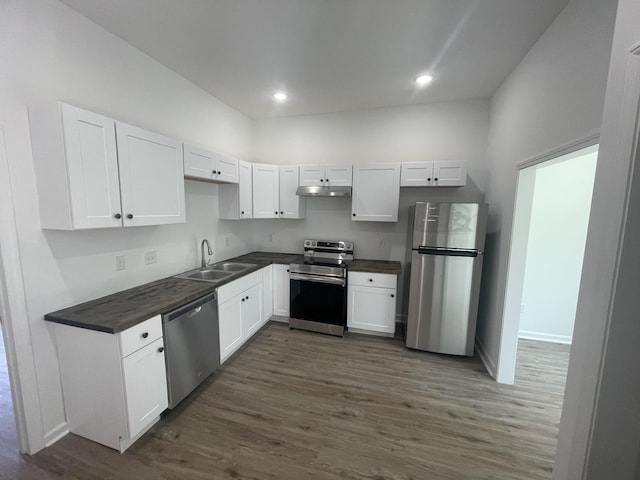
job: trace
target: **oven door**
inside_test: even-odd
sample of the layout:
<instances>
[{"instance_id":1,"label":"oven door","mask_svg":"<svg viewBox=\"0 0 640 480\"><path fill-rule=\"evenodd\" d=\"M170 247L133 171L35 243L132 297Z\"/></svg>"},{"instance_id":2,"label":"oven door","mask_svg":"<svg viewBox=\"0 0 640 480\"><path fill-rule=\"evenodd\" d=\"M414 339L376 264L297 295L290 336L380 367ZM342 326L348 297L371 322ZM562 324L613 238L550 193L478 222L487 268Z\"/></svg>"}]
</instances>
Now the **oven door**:
<instances>
[{"instance_id":1,"label":"oven door","mask_svg":"<svg viewBox=\"0 0 640 480\"><path fill-rule=\"evenodd\" d=\"M347 310L347 295L346 278L290 273L290 318L333 325L346 326Z\"/></svg>"}]
</instances>

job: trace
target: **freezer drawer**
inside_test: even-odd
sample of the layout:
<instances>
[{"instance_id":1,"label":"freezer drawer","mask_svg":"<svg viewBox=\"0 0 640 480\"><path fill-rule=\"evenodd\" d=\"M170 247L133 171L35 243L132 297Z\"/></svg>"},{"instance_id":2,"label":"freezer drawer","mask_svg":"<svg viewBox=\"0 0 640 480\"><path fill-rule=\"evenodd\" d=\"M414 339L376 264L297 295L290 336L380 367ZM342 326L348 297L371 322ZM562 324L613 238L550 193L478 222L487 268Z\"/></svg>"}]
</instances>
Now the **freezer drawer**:
<instances>
[{"instance_id":1,"label":"freezer drawer","mask_svg":"<svg viewBox=\"0 0 640 480\"><path fill-rule=\"evenodd\" d=\"M406 347L447 354L473 356L481 271L483 256L454 256L423 254L413 251L411 261L411 272L408 316L406 330Z\"/></svg>"}]
</instances>

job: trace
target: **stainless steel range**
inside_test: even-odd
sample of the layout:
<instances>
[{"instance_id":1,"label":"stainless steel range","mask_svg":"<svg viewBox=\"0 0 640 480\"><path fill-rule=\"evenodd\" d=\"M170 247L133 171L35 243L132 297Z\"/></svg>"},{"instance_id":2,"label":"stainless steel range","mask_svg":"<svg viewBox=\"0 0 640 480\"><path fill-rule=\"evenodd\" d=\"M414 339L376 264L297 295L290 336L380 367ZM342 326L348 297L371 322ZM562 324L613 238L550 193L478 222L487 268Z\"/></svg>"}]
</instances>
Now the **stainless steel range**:
<instances>
[{"instance_id":1,"label":"stainless steel range","mask_svg":"<svg viewBox=\"0 0 640 480\"><path fill-rule=\"evenodd\" d=\"M353 242L343 241L304 240L304 262L289 265L290 275L290 328L302 329L339 336L343 336L346 327L347 317L347 274L348 266L353 259L354 246Z\"/></svg>"}]
</instances>

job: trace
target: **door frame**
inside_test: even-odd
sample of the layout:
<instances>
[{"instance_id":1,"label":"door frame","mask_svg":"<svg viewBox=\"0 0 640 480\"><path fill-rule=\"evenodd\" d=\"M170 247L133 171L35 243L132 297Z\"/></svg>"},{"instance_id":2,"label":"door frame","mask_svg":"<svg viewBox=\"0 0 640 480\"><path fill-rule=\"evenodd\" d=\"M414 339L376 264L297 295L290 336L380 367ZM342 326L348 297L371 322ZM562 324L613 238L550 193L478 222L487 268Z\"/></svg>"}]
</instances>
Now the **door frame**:
<instances>
[{"instance_id":1,"label":"door frame","mask_svg":"<svg viewBox=\"0 0 640 480\"><path fill-rule=\"evenodd\" d=\"M13 197L4 132L4 128L0 124L0 314L3 320L2 325L9 374L16 427L21 452L32 454L45 447L44 432L29 322L15 218Z\"/></svg>"},{"instance_id":2,"label":"door frame","mask_svg":"<svg viewBox=\"0 0 640 480\"><path fill-rule=\"evenodd\" d=\"M510 250L507 271L505 298L502 315L503 321L500 339L500 345L496 373L496 380L500 383L513 384L515 377L517 349L521 302L524 279L524 259L526 252L513 247L518 236L523 234L519 220L516 216L518 209L514 208L510 241ZM545 162L598 144L601 135L597 132L551 151L523 161L517 164L518 174L518 181L514 200L517 208L518 195L521 187L519 180L521 171L527 168L535 166Z\"/></svg>"}]
</instances>

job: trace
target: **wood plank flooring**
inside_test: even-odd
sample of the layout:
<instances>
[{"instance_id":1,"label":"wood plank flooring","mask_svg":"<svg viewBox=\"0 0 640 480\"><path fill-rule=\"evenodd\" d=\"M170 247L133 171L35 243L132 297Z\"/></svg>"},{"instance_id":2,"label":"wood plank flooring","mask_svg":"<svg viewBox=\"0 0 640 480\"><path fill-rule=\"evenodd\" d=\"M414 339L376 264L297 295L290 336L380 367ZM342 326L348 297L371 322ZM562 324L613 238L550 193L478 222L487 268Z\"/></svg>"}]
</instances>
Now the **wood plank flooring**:
<instances>
[{"instance_id":1,"label":"wood plank flooring","mask_svg":"<svg viewBox=\"0 0 640 480\"><path fill-rule=\"evenodd\" d=\"M520 344L518 375L515 386L499 385L488 376L478 358L460 358L406 350L401 341L351 334L343 339L301 331L290 331L286 325L270 323L192 395L123 455L71 434L44 451L21 460L25 473L3 478L29 478L74 479L324 479L381 480L550 479L554 455L569 347L525 341Z\"/></svg>"}]
</instances>

